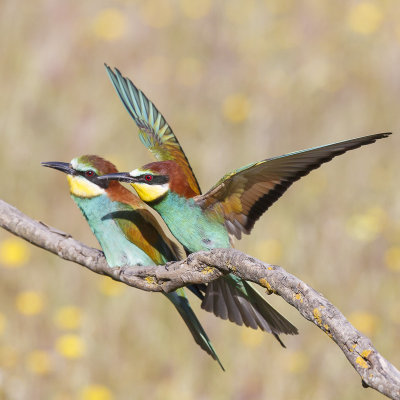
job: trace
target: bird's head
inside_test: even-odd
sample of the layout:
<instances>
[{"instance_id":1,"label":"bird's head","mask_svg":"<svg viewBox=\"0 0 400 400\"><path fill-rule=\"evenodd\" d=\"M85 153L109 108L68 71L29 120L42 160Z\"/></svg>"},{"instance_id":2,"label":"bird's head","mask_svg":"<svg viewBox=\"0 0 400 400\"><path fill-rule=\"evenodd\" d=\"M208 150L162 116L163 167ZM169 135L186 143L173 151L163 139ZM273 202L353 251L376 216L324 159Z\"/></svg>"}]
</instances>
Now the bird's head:
<instances>
[{"instance_id":1,"label":"bird's head","mask_svg":"<svg viewBox=\"0 0 400 400\"><path fill-rule=\"evenodd\" d=\"M120 173L112 173L98 178L105 181L114 180L131 183L142 200L148 203L159 200L165 196L170 191L178 194L181 196L188 198L195 196L196 194L191 188L184 173L179 165L173 161L161 161L147 164L130 172Z\"/></svg>"},{"instance_id":2,"label":"bird's head","mask_svg":"<svg viewBox=\"0 0 400 400\"><path fill-rule=\"evenodd\" d=\"M70 193L78 197L86 198L90 198L105 194L110 185L120 184L117 182L110 182L106 180L100 180L99 177L106 174L118 173L117 168L110 162L96 155L85 155L73 159L70 163L58 162L42 162L42 166L53 168L67 174L67 177L70 188Z\"/></svg>"}]
</instances>

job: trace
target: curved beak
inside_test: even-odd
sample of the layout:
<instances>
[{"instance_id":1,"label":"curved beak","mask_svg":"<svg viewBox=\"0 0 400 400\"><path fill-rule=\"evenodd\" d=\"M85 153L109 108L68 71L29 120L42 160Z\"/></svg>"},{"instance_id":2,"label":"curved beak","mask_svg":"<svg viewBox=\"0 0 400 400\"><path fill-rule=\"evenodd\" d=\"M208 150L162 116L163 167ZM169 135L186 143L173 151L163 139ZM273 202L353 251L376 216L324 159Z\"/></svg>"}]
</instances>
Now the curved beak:
<instances>
[{"instance_id":1,"label":"curved beak","mask_svg":"<svg viewBox=\"0 0 400 400\"><path fill-rule=\"evenodd\" d=\"M123 172L121 173L115 173L98 176L99 181L100 180L105 180L109 181L112 180L116 180L122 182L126 182L130 183L137 182L137 178L136 177L132 177L128 172Z\"/></svg>"},{"instance_id":2,"label":"curved beak","mask_svg":"<svg viewBox=\"0 0 400 400\"><path fill-rule=\"evenodd\" d=\"M42 162L41 164L42 166L52 168L63 172L70 175L75 175L75 170L71 168L69 163L59 162L55 162L51 161L53 162Z\"/></svg>"}]
</instances>

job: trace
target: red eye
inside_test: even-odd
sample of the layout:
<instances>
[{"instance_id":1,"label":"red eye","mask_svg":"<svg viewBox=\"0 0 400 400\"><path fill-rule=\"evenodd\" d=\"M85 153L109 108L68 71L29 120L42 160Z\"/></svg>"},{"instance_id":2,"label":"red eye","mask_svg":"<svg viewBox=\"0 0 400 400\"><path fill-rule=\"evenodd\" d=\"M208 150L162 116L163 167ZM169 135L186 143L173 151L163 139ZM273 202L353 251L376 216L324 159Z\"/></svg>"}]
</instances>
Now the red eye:
<instances>
[{"instance_id":1,"label":"red eye","mask_svg":"<svg viewBox=\"0 0 400 400\"><path fill-rule=\"evenodd\" d=\"M153 177L152 175L145 175L145 180L149 182L152 181Z\"/></svg>"},{"instance_id":2,"label":"red eye","mask_svg":"<svg viewBox=\"0 0 400 400\"><path fill-rule=\"evenodd\" d=\"M88 177L92 177L94 176L94 172L93 170L89 170L85 172L85 175Z\"/></svg>"}]
</instances>

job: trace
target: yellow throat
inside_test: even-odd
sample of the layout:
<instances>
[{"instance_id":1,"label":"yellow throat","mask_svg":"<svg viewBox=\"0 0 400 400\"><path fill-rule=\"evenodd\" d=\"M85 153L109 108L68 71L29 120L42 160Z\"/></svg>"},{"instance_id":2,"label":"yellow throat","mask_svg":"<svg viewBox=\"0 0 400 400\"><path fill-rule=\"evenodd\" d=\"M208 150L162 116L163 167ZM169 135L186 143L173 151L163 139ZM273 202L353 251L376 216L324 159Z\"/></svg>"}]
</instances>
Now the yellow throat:
<instances>
[{"instance_id":1,"label":"yellow throat","mask_svg":"<svg viewBox=\"0 0 400 400\"><path fill-rule=\"evenodd\" d=\"M77 176L67 175L67 179L70 187L70 193L78 197L89 198L98 196L105 193L105 190L97 185L87 180L81 176Z\"/></svg>"},{"instance_id":2,"label":"yellow throat","mask_svg":"<svg viewBox=\"0 0 400 400\"><path fill-rule=\"evenodd\" d=\"M141 199L145 202L151 202L158 199L159 198L165 194L168 190L168 184L158 185L149 185L145 183L131 183Z\"/></svg>"}]
</instances>

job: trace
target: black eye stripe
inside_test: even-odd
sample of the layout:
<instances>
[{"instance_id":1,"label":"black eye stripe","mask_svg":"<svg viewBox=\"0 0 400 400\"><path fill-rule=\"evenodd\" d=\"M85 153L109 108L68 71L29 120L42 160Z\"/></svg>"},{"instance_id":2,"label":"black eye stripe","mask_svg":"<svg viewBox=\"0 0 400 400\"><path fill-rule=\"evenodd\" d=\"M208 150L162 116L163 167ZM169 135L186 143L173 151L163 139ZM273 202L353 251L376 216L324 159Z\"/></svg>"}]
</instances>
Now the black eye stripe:
<instances>
[{"instance_id":1,"label":"black eye stripe","mask_svg":"<svg viewBox=\"0 0 400 400\"><path fill-rule=\"evenodd\" d=\"M107 189L109 186L109 181L105 180L100 180L99 181L98 176L94 171L90 170L91 171L93 172L93 175L89 176L87 174L88 171L76 171L77 173L77 175L82 176L86 179L100 187L104 189Z\"/></svg>"},{"instance_id":2,"label":"black eye stripe","mask_svg":"<svg viewBox=\"0 0 400 400\"><path fill-rule=\"evenodd\" d=\"M146 174L138 177L139 181L150 185L160 185L169 182L169 178L168 176L160 175L154 175ZM149 179L147 179L151 176L153 178Z\"/></svg>"}]
</instances>

